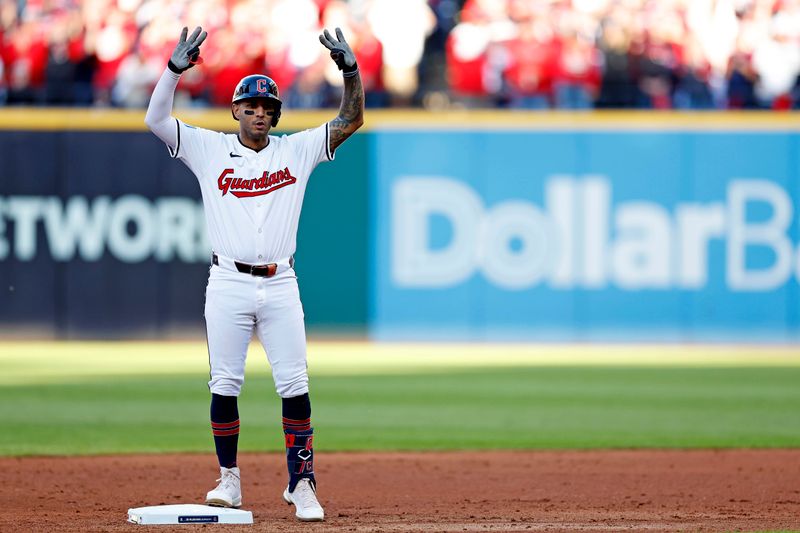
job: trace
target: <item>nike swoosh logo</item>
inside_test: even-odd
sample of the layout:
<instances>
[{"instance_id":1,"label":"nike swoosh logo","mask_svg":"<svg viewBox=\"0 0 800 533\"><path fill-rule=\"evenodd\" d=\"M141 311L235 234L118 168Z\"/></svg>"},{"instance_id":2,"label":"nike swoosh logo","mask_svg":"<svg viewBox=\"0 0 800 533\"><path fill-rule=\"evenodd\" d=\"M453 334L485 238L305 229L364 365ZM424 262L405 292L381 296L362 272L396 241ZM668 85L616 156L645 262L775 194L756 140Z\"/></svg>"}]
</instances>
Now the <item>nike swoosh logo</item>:
<instances>
[{"instance_id":1,"label":"nike swoosh logo","mask_svg":"<svg viewBox=\"0 0 800 533\"><path fill-rule=\"evenodd\" d=\"M230 152L230 156L231 158L238 157L242 157L241 155L233 153L234 152Z\"/></svg>"}]
</instances>

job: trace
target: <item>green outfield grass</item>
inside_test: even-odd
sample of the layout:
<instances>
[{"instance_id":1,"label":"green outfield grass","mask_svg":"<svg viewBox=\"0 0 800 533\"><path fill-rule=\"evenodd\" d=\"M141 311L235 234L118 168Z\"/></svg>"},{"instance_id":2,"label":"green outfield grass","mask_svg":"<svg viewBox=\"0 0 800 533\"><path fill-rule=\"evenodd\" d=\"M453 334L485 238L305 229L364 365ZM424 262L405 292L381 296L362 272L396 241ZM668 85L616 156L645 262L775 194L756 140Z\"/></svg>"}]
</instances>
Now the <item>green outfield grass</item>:
<instances>
[{"instance_id":1,"label":"green outfield grass","mask_svg":"<svg viewBox=\"0 0 800 533\"><path fill-rule=\"evenodd\" d=\"M492 345L466 347L421 345L311 344L310 351L313 408L318 447L328 450L659 447L800 447L800 355L790 348L736 349L720 347L532 347ZM0 435L0 455L189 451L210 452L212 444L208 420L206 345L197 343L0 343L0 416L5 425ZM242 423L241 450L281 450L280 405L262 354L254 348L248 362L248 378L239 404Z\"/></svg>"}]
</instances>

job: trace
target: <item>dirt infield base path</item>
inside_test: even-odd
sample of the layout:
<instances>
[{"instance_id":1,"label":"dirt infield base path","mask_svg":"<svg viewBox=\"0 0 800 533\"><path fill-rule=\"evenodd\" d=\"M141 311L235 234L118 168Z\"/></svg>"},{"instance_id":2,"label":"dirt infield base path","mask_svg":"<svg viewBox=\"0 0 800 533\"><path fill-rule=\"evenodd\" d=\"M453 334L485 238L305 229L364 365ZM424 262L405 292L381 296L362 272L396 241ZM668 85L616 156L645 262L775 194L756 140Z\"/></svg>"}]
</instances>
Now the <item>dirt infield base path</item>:
<instances>
[{"instance_id":1,"label":"dirt infield base path","mask_svg":"<svg viewBox=\"0 0 800 533\"><path fill-rule=\"evenodd\" d=\"M125 522L128 507L197 502L215 485L214 455L172 455L53 458L0 458L2 510L0 514L0 531L253 531L386 531L711 531L800 530L800 450L715 450L706 451L625 451L402 453L319 453L318 460L319 495L327 514L323 524L299 524L280 496L285 480L283 456L276 454L244 454L241 458L245 509L254 511L254 526L189 525L181 526L136 526Z\"/></svg>"}]
</instances>

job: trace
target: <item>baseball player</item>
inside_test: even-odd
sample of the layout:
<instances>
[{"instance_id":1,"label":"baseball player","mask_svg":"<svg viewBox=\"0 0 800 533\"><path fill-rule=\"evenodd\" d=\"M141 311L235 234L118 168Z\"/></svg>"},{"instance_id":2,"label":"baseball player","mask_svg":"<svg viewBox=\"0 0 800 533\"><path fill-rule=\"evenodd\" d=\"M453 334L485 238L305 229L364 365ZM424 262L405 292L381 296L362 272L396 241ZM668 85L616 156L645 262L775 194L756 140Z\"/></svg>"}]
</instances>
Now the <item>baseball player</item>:
<instances>
[{"instance_id":1,"label":"baseball player","mask_svg":"<svg viewBox=\"0 0 800 533\"><path fill-rule=\"evenodd\" d=\"M166 68L154 90L144 121L152 132L167 145L170 155L183 161L196 176L200 184L209 237L213 250L206 295L205 312L210 366L211 426L221 472L218 486L207 493L206 504L238 508L242 502L240 468L236 465L239 424L237 401L244 379L246 353L254 330L266 351L277 392L281 398L289 482L282 496L287 503L295 505L297 518L303 521L322 521L325 514L317 499L306 354L304 316L293 265L299 217L305 190L311 173L320 162L333 160L336 149L363 124L364 94L355 55L338 27L334 38L326 29L319 38L344 76L343 96L337 117L314 129L279 137L269 133L280 121L282 101L275 81L258 73L243 78L235 88L231 106L232 118L238 122L239 134L227 134L196 128L171 117L174 91L183 72L201 62L200 47L208 34L198 27L189 35L185 27Z\"/></svg>"}]
</instances>

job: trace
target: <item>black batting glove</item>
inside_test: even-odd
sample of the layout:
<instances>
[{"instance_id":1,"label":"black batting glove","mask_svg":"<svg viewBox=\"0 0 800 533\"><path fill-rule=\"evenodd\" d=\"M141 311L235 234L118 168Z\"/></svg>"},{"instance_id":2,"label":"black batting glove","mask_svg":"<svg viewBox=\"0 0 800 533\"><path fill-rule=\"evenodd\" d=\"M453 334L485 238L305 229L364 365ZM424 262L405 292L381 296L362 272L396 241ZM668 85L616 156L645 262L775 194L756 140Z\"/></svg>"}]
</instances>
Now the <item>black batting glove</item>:
<instances>
[{"instance_id":1,"label":"black batting glove","mask_svg":"<svg viewBox=\"0 0 800 533\"><path fill-rule=\"evenodd\" d=\"M203 31L201 27L196 27L187 40L188 28L184 26L179 40L172 54L168 63L168 68L175 73L180 74L197 64L202 63L200 56L200 46L207 37L207 32Z\"/></svg>"},{"instance_id":2,"label":"black batting glove","mask_svg":"<svg viewBox=\"0 0 800 533\"><path fill-rule=\"evenodd\" d=\"M346 41L340 28L335 28L336 38L334 38L326 28L319 37L320 42L331 51L330 55L338 67L343 73L343 77L351 77L356 75L358 71L358 67L355 55L349 45Z\"/></svg>"}]
</instances>

